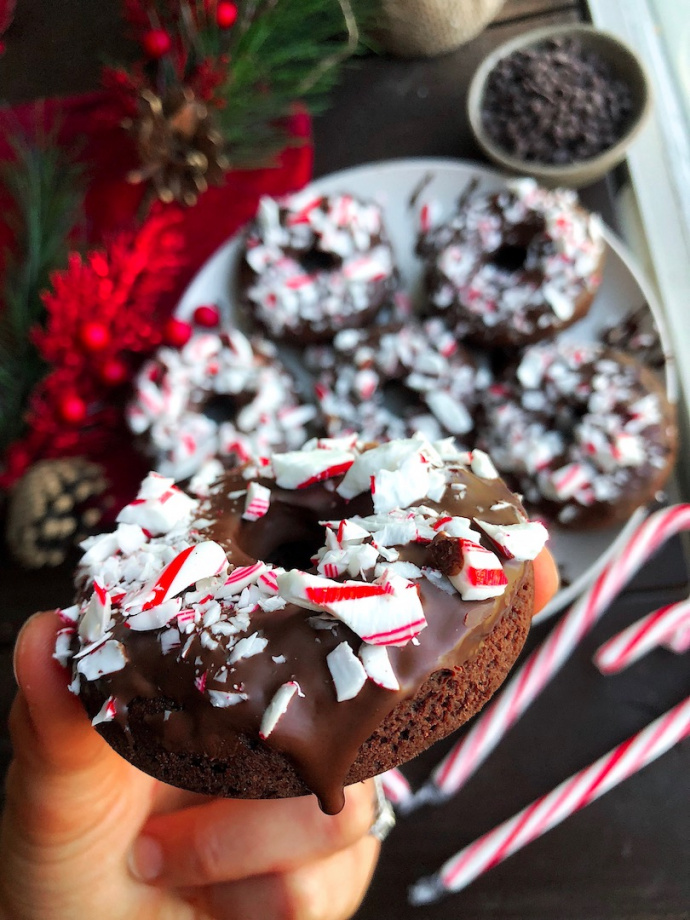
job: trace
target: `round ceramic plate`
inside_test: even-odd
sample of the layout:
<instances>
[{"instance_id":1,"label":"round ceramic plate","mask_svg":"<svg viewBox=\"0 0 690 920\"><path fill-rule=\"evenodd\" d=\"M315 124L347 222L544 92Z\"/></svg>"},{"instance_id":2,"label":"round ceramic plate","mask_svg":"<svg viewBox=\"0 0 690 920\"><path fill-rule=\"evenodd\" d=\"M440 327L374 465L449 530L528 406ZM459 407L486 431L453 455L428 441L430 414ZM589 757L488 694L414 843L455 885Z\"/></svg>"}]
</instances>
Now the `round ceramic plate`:
<instances>
[{"instance_id":1,"label":"round ceramic plate","mask_svg":"<svg viewBox=\"0 0 690 920\"><path fill-rule=\"evenodd\" d=\"M501 174L464 161L424 158L389 161L347 169L315 181L312 186L316 193L331 194L343 192L377 201L383 208L404 285L416 304L421 298L422 266L414 251L419 222L419 210L426 203L434 203L439 221L449 217L460 194L473 179L484 189L498 189L507 181ZM605 229L607 252L603 281L588 316L560 335L563 340L586 342L596 340L600 332L646 304L650 308L649 323L658 330L666 355L671 355L659 305L651 286L622 242L610 230ZM550 546L561 569L564 587L537 619L546 619L577 597L596 576L608 559L628 538L645 513L641 508L625 525L601 531L575 532L552 527ZM194 278L177 307L177 316L188 319L200 303L217 303L230 321L235 321L234 284L240 255L240 240L234 236L211 257ZM676 402L676 384L670 356L666 363L666 388L672 401Z\"/></svg>"}]
</instances>

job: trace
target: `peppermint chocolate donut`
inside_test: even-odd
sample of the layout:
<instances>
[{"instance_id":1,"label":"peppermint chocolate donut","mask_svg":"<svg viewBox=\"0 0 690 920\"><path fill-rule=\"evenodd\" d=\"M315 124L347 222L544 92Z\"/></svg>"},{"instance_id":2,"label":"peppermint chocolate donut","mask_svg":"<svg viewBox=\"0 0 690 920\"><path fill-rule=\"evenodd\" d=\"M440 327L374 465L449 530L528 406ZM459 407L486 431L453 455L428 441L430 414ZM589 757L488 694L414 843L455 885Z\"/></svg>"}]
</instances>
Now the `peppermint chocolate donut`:
<instances>
[{"instance_id":1,"label":"peppermint chocolate donut","mask_svg":"<svg viewBox=\"0 0 690 920\"><path fill-rule=\"evenodd\" d=\"M256 338L251 342L237 329L196 334L179 351L168 347L161 348L155 357L144 365L136 381L134 396L127 409L126 418L133 433L139 436L157 471L178 480L192 476L214 457L234 463L278 449L300 446L308 436L305 425L316 415L314 407L299 403L291 377L278 361L275 346L268 341Z\"/></svg>"},{"instance_id":2,"label":"peppermint chocolate donut","mask_svg":"<svg viewBox=\"0 0 690 920\"><path fill-rule=\"evenodd\" d=\"M397 288L397 277L392 250L383 221L382 210L376 204L359 200L349 195L323 196L307 191L281 199L262 197L256 219L248 230L240 273L241 295L253 317L275 338L295 342L330 340L338 330L367 324L390 301Z\"/></svg>"},{"instance_id":3,"label":"peppermint chocolate donut","mask_svg":"<svg viewBox=\"0 0 690 920\"><path fill-rule=\"evenodd\" d=\"M425 280L431 312L443 314L456 329L458 335L485 347L519 347L549 337L585 316L600 283L605 251L600 218L579 207L575 193L564 189L551 191L541 188L531 179L510 181L502 191L486 193L467 192L460 201L457 214L446 224L423 231L418 242L418 253L426 259Z\"/></svg>"},{"instance_id":4,"label":"peppermint chocolate donut","mask_svg":"<svg viewBox=\"0 0 690 920\"><path fill-rule=\"evenodd\" d=\"M481 439L503 473L510 476L529 504L570 527L605 526L627 520L636 508L648 502L664 484L674 464L677 444L675 413L658 379L649 369L622 352L599 345L544 344L526 350L513 377L491 388L487 404L486 427Z\"/></svg>"},{"instance_id":5,"label":"peppermint chocolate donut","mask_svg":"<svg viewBox=\"0 0 690 920\"><path fill-rule=\"evenodd\" d=\"M324 347L314 350L312 362L321 368L315 391L330 437L358 431L365 440L385 440L409 435L417 430L423 431L431 441L449 434L465 438L473 431L477 396L489 383L489 370L480 367L437 317L422 323L409 322L401 326L386 326L368 330L344 330L336 335L332 348Z\"/></svg>"},{"instance_id":6,"label":"peppermint chocolate donut","mask_svg":"<svg viewBox=\"0 0 690 920\"><path fill-rule=\"evenodd\" d=\"M416 437L365 449L353 438L311 442L301 451L274 455L270 466L229 471L208 500L196 501L154 472L145 481L138 499L121 511L116 532L89 539L79 571L80 602L63 612L55 656L72 667L72 683L99 732L128 761L161 780L190 790L232 797L284 797L315 792L326 812L336 813L343 805L343 787L402 763L461 724L484 704L506 675L525 639L533 607L533 560L547 537L542 524L528 522L519 501L500 480L486 454L458 452L451 439L435 443Z\"/></svg>"}]
</instances>

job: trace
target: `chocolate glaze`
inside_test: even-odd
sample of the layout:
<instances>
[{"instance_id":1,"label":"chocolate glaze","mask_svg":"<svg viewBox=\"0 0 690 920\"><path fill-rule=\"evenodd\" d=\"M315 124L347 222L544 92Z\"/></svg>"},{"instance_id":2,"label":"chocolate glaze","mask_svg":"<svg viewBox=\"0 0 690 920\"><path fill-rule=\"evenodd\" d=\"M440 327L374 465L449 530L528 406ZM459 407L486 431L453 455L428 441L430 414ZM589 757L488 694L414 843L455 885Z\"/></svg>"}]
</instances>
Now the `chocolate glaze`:
<instances>
[{"instance_id":1,"label":"chocolate glaze","mask_svg":"<svg viewBox=\"0 0 690 920\"><path fill-rule=\"evenodd\" d=\"M468 660L511 604L531 564L507 561L503 564L510 584L502 597L482 602L463 602L459 595L446 593L424 578L418 582L428 624L416 640L401 648L389 647L390 660L400 684L400 691L384 690L369 680L354 699L338 703L325 655L345 639L356 653L362 641L342 623L334 622L331 629L315 630L308 622L313 613L289 603L282 611L253 613L249 633L260 630L269 642L264 652L232 665L226 682L217 681L227 664L224 643L213 649L204 647L197 634L183 659L175 652L162 655L157 631L133 632L116 611L113 637L125 645L128 662L122 670L93 682L103 697L114 696L120 722L126 729L126 710L137 698L166 701L158 714L147 717L148 727L155 743L165 750L226 758L233 738L245 745L267 744L283 753L292 763L306 788L317 795L325 812L336 813L343 807L343 782L363 743L401 700L412 697L429 676L440 669L456 668ZM227 475L206 513L216 518L198 537L219 541L234 564L247 564L258 558L279 560L283 548L305 540L314 550L323 543L318 521L373 513L372 500L368 493L346 503L334 490L336 479L298 491L279 489L273 480L261 481L273 491L268 514L254 523L241 519L243 499L225 497L247 485L237 473ZM483 480L464 468L452 472L452 480L466 484L466 493L447 487L442 503L424 502L437 510L496 523L516 523L524 513L516 498L500 480ZM294 699L266 742L257 739L262 715L277 689L289 680L297 680L305 696ZM227 709L213 707L194 681L206 672L206 687L229 691L239 688L249 699ZM423 565L429 562L427 547L419 543L400 548L401 558Z\"/></svg>"}]
</instances>

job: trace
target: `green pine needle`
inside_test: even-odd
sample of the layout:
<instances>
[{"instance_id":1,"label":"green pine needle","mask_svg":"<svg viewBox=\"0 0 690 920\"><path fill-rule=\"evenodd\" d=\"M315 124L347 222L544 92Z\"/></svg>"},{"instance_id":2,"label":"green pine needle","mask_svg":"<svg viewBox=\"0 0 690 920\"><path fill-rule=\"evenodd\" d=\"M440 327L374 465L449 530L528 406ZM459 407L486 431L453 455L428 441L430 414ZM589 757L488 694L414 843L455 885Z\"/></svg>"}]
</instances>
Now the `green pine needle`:
<instances>
[{"instance_id":1,"label":"green pine needle","mask_svg":"<svg viewBox=\"0 0 690 920\"><path fill-rule=\"evenodd\" d=\"M15 244L5 256L5 278L0 317L0 454L22 432L23 412L30 392L46 370L29 337L30 329L44 317L44 309L40 294L48 286L50 272L67 264L68 236L76 225L83 197L82 172L56 144L53 137L46 137L36 144L21 136L13 140L16 159L2 169L2 180L14 204L11 220Z\"/></svg>"}]
</instances>

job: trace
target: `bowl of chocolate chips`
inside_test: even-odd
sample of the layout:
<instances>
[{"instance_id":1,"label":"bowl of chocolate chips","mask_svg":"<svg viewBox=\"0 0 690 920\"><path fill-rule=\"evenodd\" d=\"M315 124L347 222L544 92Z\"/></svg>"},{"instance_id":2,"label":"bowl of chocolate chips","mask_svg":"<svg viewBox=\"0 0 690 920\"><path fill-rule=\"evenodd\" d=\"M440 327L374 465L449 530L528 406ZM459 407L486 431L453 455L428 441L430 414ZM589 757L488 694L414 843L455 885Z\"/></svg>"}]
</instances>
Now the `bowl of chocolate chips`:
<instances>
[{"instance_id":1,"label":"bowl of chocolate chips","mask_svg":"<svg viewBox=\"0 0 690 920\"><path fill-rule=\"evenodd\" d=\"M544 185L579 187L596 181L624 159L627 149L648 118L651 106L651 89L642 63L630 48L614 36L588 25L565 25L535 29L503 44L486 58L475 73L468 94L468 116L478 144L489 158L511 172L533 176Z\"/></svg>"}]
</instances>

